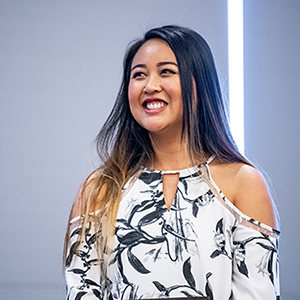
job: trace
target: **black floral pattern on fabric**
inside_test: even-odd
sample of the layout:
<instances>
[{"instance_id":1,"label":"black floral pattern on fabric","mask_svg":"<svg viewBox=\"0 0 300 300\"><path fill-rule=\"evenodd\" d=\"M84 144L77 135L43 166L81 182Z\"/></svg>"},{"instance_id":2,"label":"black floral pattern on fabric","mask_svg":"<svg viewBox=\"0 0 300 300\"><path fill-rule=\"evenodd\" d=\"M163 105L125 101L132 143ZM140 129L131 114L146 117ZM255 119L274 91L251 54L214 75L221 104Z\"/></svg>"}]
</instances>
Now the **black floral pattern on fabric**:
<instances>
[{"instance_id":1,"label":"black floral pattern on fabric","mask_svg":"<svg viewBox=\"0 0 300 300\"><path fill-rule=\"evenodd\" d=\"M190 258L183 261L183 253L197 252L195 241L187 231L191 231L193 225L190 221L183 218L181 212L187 208L181 208L178 198L178 194L175 195L175 198L170 210L176 213L176 218L174 222L169 223L165 217L167 210L164 199L163 192L157 188L162 182L162 174L143 172L138 178L152 189L140 191L143 194L149 195L148 199L137 204L132 207L126 219L117 219L116 237L119 243L115 250L115 259L118 263L118 267L123 283L127 285L124 290L131 289L131 298L135 293L135 287L127 278L123 268L122 255L125 251L129 263L138 273L143 274L151 273L151 270L145 266L141 260L133 253L135 248L143 244L155 246L145 254L151 258L154 263L162 256L164 256L163 249L167 249L167 255L170 261L177 262L182 260L182 273L187 284L176 284L171 286L167 286L163 283L158 281L153 281L153 284L160 293L161 297L169 297L173 291L180 289L182 294L188 296L197 295L204 296L205 293L197 289L194 277L191 270L191 265ZM211 200L212 194L210 191L206 194L192 200L184 196L188 191L188 187L184 177L180 179L184 187L184 193L178 188L177 193L181 194L181 198L193 206L193 216L197 217L197 209L208 204ZM152 235L147 232L146 228L154 223L158 229L156 235ZM210 285L206 288L212 297L213 293ZM135 225L133 225L133 219L135 219ZM192 235L196 235L193 231Z\"/></svg>"},{"instance_id":2,"label":"black floral pattern on fabric","mask_svg":"<svg viewBox=\"0 0 300 300\"><path fill-rule=\"evenodd\" d=\"M248 269L246 263L246 258L247 244L254 242L261 247L266 250L264 255L261 257L259 262L256 267L258 273L262 273L264 277L266 274L269 278L273 285L274 283L273 264L273 260L275 256L277 257L277 247L270 239L270 237L262 233L261 232L261 236L257 237L253 237L240 241L234 241L234 256L239 272L248 278Z\"/></svg>"},{"instance_id":3,"label":"black floral pattern on fabric","mask_svg":"<svg viewBox=\"0 0 300 300\"><path fill-rule=\"evenodd\" d=\"M183 288L184 289L180 292L187 297L194 297L196 296L190 292L193 291L200 296L204 296L204 294L199 290L197 290L194 276L191 271L191 265L190 258L189 258L184 262L182 271L187 284L183 285L175 285L167 287L164 286L164 285L157 281L153 281L153 283L157 289L161 292L163 297L169 297L172 291ZM211 286L208 283L206 291L211 297L210 299L213 300L213 295ZM210 273L206 275L207 279L213 274Z\"/></svg>"},{"instance_id":4,"label":"black floral pattern on fabric","mask_svg":"<svg viewBox=\"0 0 300 300\"><path fill-rule=\"evenodd\" d=\"M225 236L223 230L223 219L221 219L217 222L216 227L216 229L214 237L214 241L217 248L211 255L210 257L213 258L215 258L220 255L224 255L231 259L228 254L226 249L225 248L226 244L225 240L226 242Z\"/></svg>"},{"instance_id":5,"label":"black floral pattern on fabric","mask_svg":"<svg viewBox=\"0 0 300 300\"><path fill-rule=\"evenodd\" d=\"M67 300L103 299L114 300L126 300L156 298L189 297L202 296L207 297L211 300L223 298L225 288L229 300L231 292L232 263L244 284L251 286L251 281L254 277L257 282L265 278L275 288L278 275L275 267L278 261L276 239L272 238L266 234L247 228L246 234L239 220L224 205L225 198L220 201L210 187L200 175L200 170L180 177L173 204L168 212L162 191L163 173L145 169L136 180L137 187L132 187L132 193L127 194L121 202L115 230L115 247L108 261L108 270L113 271L108 275L110 282L104 282L100 275L97 280L89 275L92 269L99 266L99 260L92 253L99 235L88 227L83 244L76 250L79 242L75 239L70 246L66 264L68 273L78 278L77 285L69 286L68 296L73 295ZM161 268L169 269L173 276L161 276ZM82 230L79 226L72 233L72 237L80 235ZM78 264L72 268L71 255L75 255ZM255 259L249 264L247 257L253 258L255 247ZM110 284L109 291L104 289ZM226 272L224 276L224 265ZM73 289L77 291L72 293Z\"/></svg>"},{"instance_id":6,"label":"black floral pattern on fabric","mask_svg":"<svg viewBox=\"0 0 300 300\"><path fill-rule=\"evenodd\" d=\"M99 232L91 233L92 224L88 222L88 226L85 232L84 239L80 248L79 246L81 243L78 239L82 231L81 227L75 229L71 234L71 238L76 238L74 243L70 247L68 255L66 259L66 267L69 268L67 271L80 276L80 284L75 288L80 291L76 295L76 300L79 300L89 292L87 291L92 291L93 295L98 299L102 299L103 297L102 290L100 282L96 282L88 276L90 269L94 266L99 266L99 259L91 257L91 252L94 248L96 242L99 237ZM81 268L76 267L72 267L72 257L75 255L81 262ZM68 291L67 300L69 300L71 292L73 287Z\"/></svg>"}]
</instances>

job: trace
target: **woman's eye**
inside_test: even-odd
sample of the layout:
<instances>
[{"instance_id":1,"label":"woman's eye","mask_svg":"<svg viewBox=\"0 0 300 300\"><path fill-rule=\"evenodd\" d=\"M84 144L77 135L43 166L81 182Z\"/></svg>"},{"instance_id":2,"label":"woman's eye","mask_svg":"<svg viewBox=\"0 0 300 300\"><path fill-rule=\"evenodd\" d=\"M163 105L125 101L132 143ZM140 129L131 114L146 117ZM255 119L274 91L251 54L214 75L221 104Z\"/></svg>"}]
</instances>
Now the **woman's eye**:
<instances>
[{"instance_id":1,"label":"woman's eye","mask_svg":"<svg viewBox=\"0 0 300 300\"><path fill-rule=\"evenodd\" d=\"M132 75L132 78L138 78L146 75L145 74L145 73L138 71L136 72Z\"/></svg>"},{"instance_id":2,"label":"woman's eye","mask_svg":"<svg viewBox=\"0 0 300 300\"><path fill-rule=\"evenodd\" d=\"M169 69L163 69L161 72L161 74L175 74L177 73L173 70Z\"/></svg>"}]
</instances>

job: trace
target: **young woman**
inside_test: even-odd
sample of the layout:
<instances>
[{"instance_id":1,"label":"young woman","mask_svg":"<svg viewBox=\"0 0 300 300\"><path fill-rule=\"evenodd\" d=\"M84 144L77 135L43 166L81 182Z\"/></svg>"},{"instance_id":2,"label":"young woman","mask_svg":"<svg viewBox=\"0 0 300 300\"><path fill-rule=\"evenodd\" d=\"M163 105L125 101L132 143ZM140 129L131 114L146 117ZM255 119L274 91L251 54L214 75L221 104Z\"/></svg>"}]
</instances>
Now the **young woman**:
<instances>
[{"instance_id":1,"label":"young woman","mask_svg":"<svg viewBox=\"0 0 300 300\"><path fill-rule=\"evenodd\" d=\"M84 183L72 208L65 246L67 299L137 299L187 297L203 296L213 300L244 299L279 299L277 243L278 234L272 201L262 176L238 151L230 133L213 58L208 45L198 33L187 28L176 26L165 26L148 31L143 38L130 46L124 59L124 75L119 94L113 109L97 138L98 150L103 163Z\"/></svg>"}]
</instances>

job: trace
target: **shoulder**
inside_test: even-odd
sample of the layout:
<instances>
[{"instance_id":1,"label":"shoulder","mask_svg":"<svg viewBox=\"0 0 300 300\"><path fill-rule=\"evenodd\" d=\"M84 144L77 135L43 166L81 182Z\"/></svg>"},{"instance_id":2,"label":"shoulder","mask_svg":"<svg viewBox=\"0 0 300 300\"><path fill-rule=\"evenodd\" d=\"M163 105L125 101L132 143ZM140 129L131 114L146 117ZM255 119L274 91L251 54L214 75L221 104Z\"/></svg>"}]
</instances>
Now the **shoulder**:
<instances>
[{"instance_id":1,"label":"shoulder","mask_svg":"<svg viewBox=\"0 0 300 300\"><path fill-rule=\"evenodd\" d=\"M256 169L250 166L246 165L242 165L237 173L236 178L236 188L234 202L235 206L241 210L254 219L266 224L276 229L276 222L275 220L273 203L268 187L261 173Z\"/></svg>"},{"instance_id":2,"label":"shoulder","mask_svg":"<svg viewBox=\"0 0 300 300\"><path fill-rule=\"evenodd\" d=\"M268 187L262 174L252 166L240 163L230 163L226 164L217 162L211 166L211 171L212 177L225 196L243 213L256 220L272 227L276 229L276 224L273 203Z\"/></svg>"},{"instance_id":3,"label":"shoulder","mask_svg":"<svg viewBox=\"0 0 300 300\"><path fill-rule=\"evenodd\" d=\"M100 208L97 200L105 194L106 190L106 185L103 185L100 189L97 183L97 179L99 178L99 171L97 170L90 174L87 178L81 185L78 191L71 210L70 216L70 220L87 213L87 212L91 213L96 211Z\"/></svg>"},{"instance_id":4,"label":"shoulder","mask_svg":"<svg viewBox=\"0 0 300 300\"><path fill-rule=\"evenodd\" d=\"M243 164L233 164L233 170L234 168L233 176L236 186L237 199L235 199L235 203L239 200L239 196L245 192L248 193L256 191L257 192L268 192L267 186L264 179L262 175L258 170L253 167L249 165Z\"/></svg>"}]
</instances>

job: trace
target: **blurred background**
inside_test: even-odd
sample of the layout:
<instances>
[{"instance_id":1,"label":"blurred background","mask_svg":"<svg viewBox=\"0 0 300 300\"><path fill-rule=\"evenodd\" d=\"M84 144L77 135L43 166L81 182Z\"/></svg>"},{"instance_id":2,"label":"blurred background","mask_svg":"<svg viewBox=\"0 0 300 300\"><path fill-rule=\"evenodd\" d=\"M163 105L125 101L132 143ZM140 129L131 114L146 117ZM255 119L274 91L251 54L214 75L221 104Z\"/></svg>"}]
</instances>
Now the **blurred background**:
<instances>
[{"instance_id":1,"label":"blurred background","mask_svg":"<svg viewBox=\"0 0 300 300\"><path fill-rule=\"evenodd\" d=\"M214 54L224 95L228 97L227 30L227 4L225 0L139 0L117 1L94 0L50 1L26 0L0 0L0 201L0 299L64 300L65 290L62 268L62 249L69 211L80 184L99 163L93 143L95 136L112 108L121 81L122 61L127 44L132 40L141 37L145 31L155 26L175 24L191 27L197 31L207 40ZM300 0L244 0L245 102L245 154L265 172L271 180L276 197L275 201L281 217L281 237L280 242L282 299L292 300L300 298L300 262L299 255L300 241L297 221L300 210L297 187L300 181L300 164L297 153L300 146L300 103L299 99L300 89Z\"/></svg>"}]
</instances>

